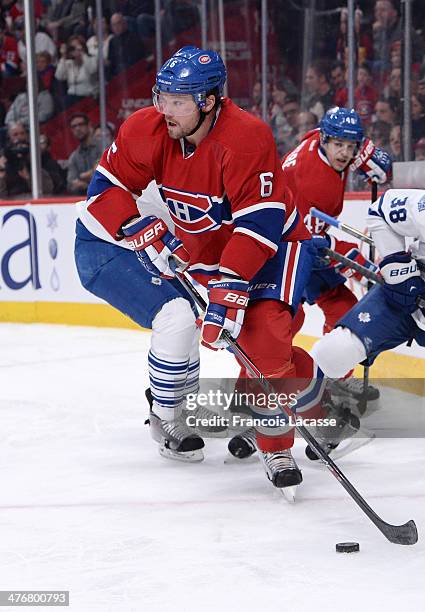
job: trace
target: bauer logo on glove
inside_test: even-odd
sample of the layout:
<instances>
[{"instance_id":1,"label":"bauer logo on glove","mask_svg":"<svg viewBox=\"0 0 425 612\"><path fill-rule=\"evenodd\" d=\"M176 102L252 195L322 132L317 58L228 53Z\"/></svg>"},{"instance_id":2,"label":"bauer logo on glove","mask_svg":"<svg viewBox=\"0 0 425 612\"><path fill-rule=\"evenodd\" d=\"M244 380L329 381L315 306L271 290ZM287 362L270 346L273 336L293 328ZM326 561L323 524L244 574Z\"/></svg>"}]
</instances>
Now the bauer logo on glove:
<instances>
[{"instance_id":1,"label":"bauer logo on glove","mask_svg":"<svg viewBox=\"0 0 425 612\"><path fill-rule=\"evenodd\" d=\"M243 323L245 311L249 301L248 288L249 283L241 279L235 280L231 279L227 280L224 279L220 281L216 280L211 280L208 284L208 290L209 304L206 312L202 329L202 339L203 343L214 349L222 348L226 348L227 344L225 340L221 339L221 335L224 330L228 331L232 338L236 339L240 332Z\"/></svg>"},{"instance_id":2,"label":"bauer logo on glove","mask_svg":"<svg viewBox=\"0 0 425 612\"><path fill-rule=\"evenodd\" d=\"M135 252L142 265L153 275L158 275L164 278L174 278L176 266L179 270L183 270L189 265L189 254L183 246L182 242L171 233L164 221L154 216L149 216L145 218L138 218L131 221L122 228L125 239L127 243Z\"/></svg>"}]
</instances>

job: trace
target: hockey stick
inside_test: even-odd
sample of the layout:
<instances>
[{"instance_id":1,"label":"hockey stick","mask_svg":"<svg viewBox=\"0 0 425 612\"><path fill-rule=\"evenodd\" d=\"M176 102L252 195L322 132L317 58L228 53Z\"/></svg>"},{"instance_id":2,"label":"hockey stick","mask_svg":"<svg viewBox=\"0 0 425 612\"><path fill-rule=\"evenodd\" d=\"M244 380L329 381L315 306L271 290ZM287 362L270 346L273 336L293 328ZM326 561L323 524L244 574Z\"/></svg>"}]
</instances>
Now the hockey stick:
<instances>
[{"instance_id":1,"label":"hockey stick","mask_svg":"<svg viewBox=\"0 0 425 612\"><path fill-rule=\"evenodd\" d=\"M315 208L310 208L310 214L315 217L324 221L328 224L349 234L353 236L375 248L374 242L372 238L353 227L341 222L336 218L326 214L319 210ZM416 259L419 270L425 270L425 265Z\"/></svg>"},{"instance_id":2,"label":"hockey stick","mask_svg":"<svg viewBox=\"0 0 425 612\"><path fill-rule=\"evenodd\" d=\"M313 217L317 218L334 227L341 230L362 241L372 246L374 245L372 238L361 232L355 228L342 222L335 218L313 207L310 209L310 213ZM373 185L377 185L374 182Z\"/></svg>"},{"instance_id":3,"label":"hockey stick","mask_svg":"<svg viewBox=\"0 0 425 612\"><path fill-rule=\"evenodd\" d=\"M371 270L331 249L324 247L326 248L321 249L327 256L339 262L361 274L366 278L372 282L378 284L383 285L385 281L381 276ZM416 301L417 306L420 308L425 308L425 299L419 296Z\"/></svg>"},{"instance_id":4,"label":"hockey stick","mask_svg":"<svg viewBox=\"0 0 425 612\"><path fill-rule=\"evenodd\" d=\"M387 523L380 518L368 504L307 429L304 425L295 424L295 428L314 451L324 464L344 488L355 502L388 540L393 543L405 545L413 545L419 539L415 522L411 520L402 525L394 525ZM274 387L255 365L242 348L231 336L228 331L224 330L222 336L238 359L252 376L258 379L264 390L268 394L275 393ZM200 310L205 311L207 307L205 300L193 285L188 274L176 271L176 276L184 287L194 299ZM288 405L278 402L281 410L292 420L296 420L296 415Z\"/></svg>"},{"instance_id":5,"label":"hockey stick","mask_svg":"<svg viewBox=\"0 0 425 612\"><path fill-rule=\"evenodd\" d=\"M369 365L365 365L363 371L363 395L359 402L359 410L361 414L365 413L367 409L367 398L369 383L369 376L370 370ZM372 239L370 239L370 243L368 240L369 248L369 260L373 263L375 263L375 247L374 243ZM372 181L371 192L371 206L377 198L378 192L377 185L377 181ZM373 284L370 280L367 285L367 289L370 290Z\"/></svg>"}]
</instances>

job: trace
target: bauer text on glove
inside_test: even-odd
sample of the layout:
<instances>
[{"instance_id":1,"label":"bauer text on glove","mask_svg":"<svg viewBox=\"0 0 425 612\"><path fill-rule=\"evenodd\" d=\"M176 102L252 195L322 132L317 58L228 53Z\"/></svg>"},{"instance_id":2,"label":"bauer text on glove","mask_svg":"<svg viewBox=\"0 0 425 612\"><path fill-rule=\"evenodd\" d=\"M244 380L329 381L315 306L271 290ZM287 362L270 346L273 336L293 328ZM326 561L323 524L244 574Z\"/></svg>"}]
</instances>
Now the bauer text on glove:
<instances>
[{"instance_id":1,"label":"bauer text on glove","mask_svg":"<svg viewBox=\"0 0 425 612\"><path fill-rule=\"evenodd\" d=\"M184 270L189 262L189 254L183 246L182 242L171 233L163 220L153 216L149 216L144 218L137 218L131 221L122 228L125 239L129 245L135 252L138 258L146 269L152 274L161 276L165 278L171 278L175 276L174 271L175 267L172 260L177 263L177 269Z\"/></svg>"},{"instance_id":2,"label":"bauer text on glove","mask_svg":"<svg viewBox=\"0 0 425 612\"><path fill-rule=\"evenodd\" d=\"M421 277L416 261L406 252L398 252L385 257L380 264L380 270L385 282L382 286L384 291L386 300L394 307L403 310L407 313L413 313L417 308L417 297L425 297L425 282Z\"/></svg>"},{"instance_id":3,"label":"bauer text on glove","mask_svg":"<svg viewBox=\"0 0 425 612\"><path fill-rule=\"evenodd\" d=\"M234 339L238 338L243 322L246 308L249 300L248 289L248 282L240 279L236 280L233 279L229 280L224 279L222 280L211 280L208 284L208 292L209 304L206 312L202 329L202 339L204 343L209 345L214 348L227 348L227 343L220 338L223 330L227 330Z\"/></svg>"}]
</instances>

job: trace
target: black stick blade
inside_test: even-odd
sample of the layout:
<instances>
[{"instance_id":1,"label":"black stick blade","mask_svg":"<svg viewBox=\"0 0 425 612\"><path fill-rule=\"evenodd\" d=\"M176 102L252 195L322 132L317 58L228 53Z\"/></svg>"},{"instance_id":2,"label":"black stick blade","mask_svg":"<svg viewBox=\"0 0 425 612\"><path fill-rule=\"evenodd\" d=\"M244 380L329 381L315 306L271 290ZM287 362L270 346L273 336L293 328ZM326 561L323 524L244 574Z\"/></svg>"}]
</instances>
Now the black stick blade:
<instances>
[{"instance_id":1,"label":"black stick blade","mask_svg":"<svg viewBox=\"0 0 425 612\"><path fill-rule=\"evenodd\" d=\"M393 525L383 522L383 524L380 528L382 532L390 542L397 544L404 545L412 545L418 542L418 534L416 525L414 521L411 520L406 523L402 525L398 526Z\"/></svg>"}]
</instances>

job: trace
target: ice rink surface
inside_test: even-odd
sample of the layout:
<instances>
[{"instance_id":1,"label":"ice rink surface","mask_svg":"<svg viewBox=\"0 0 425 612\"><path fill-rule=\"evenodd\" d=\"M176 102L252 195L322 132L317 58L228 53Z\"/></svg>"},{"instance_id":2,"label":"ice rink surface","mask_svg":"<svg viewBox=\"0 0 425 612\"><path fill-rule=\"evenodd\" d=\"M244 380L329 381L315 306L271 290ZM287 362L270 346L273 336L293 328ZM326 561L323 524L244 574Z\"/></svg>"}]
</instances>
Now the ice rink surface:
<instances>
[{"instance_id":1,"label":"ice rink surface","mask_svg":"<svg viewBox=\"0 0 425 612\"><path fill-rule=\"evenodd\" d=\"M383 520L399 524L413 518L419 529L419 543L409 547L391 545L358 508L325 467L310 463L304 456L304 443L297 440L294 454L305 476L294 505L290 505L267 481L259 460L252 458L246 463L227 462L227 440L207 440L203 464L184 464L161 459L144 423L148 411L143 392L147 385L146 356L150 334L144 332L59 326L0 324L0 590L70 590L70 611L231 612L371 611L423 610L425 605L425 441L421 439L378 439L339 461L340 467ZM234 376L237 371L230 354L204 350L202 354L202 375ZM381 407L399 404L401 413L419 398L384 388ZM336 554L336 542L359 541L360 553Z\"/></svg>"}]
</instances>

